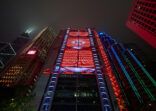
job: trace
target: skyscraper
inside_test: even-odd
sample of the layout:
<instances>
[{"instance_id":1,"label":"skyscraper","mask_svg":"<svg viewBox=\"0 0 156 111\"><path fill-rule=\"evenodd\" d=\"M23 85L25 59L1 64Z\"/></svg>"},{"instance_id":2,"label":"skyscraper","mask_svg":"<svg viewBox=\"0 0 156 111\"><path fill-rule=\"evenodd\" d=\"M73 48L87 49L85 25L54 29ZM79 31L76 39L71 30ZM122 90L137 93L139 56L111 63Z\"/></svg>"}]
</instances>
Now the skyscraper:
<instances>
[{"instance_id":1,"label":"skyscraper","mask_svg":"<svg viewBox=\"0 0 156 111\"><path fill-rule=\"evenodd\" d=\"M20 36L18 37L13 41L9 43L7 43L1 42L0 45L0 72L4 70L8 63L9 64L15 57L16 56L18 55L19 51L23 49L30 39L27 37Z\"/></svg>"},{"instance_id":2,"label":"skyscraper","mask_svg":"<svg viewBox=\"0 0 156 111\"><path fill-rule=\"evenodd\" d=\"M154 0L133 0L132 8L130 13L126 24L128 28L135 32L137 34L149 44L155 48L156 48L156 19L156 1Z\"/></svg>"},{"instance_id":3,"label":"skyscraper","mask_svg":"<svg viewBox=\"0 0 156 111\"><path fill-rule=\"evenodd\" d=\"M128 48L124 48L121 44L112 39L108 34L104 33L98 33L93 29L88 28L86 29L72 29L68 28L65 32L58 35L64 38L58 54L54 68L52 73L47 84L39 110L40 111L109 111L113 110L117 111L146 110L151 109L156 106L153 105L156 100L155 96L156 82L151 76L138 59Z\"/></svg>"},{"instance_id":4,"label":"skyscraper","mask_svg":"<svg viewBox=\"0 0 156 111\"><path fill-rule=\"evenodd\" d=\"M16 56L16 52L13 47L10 43L6 43L2 42L0 44L0 73L2 71L10 60L12 58Z\"/></svg>"},{"instance_id":5,"label":"skyscraper","mask_svg":"<svg viewBox=\"0 0 156 111\"><path fill-rule=\"evenodd\" d=\"M115 76L117 81L120 86L121 90L121 94L123 97L125 101L126 107L127 105L128 110L132 111L135 110L140 111L138 110L145 111L150 110L154 111L156 109L155 105L156 99L156 82L151 75L145 68L142 64L138 57L135 56L135 52L134 54L130 49L126 48L120 43L119 43L110 36L107 34L104 33L100 35L100 38L104 47L104 48L107 53L109 57L114 75Z\"/></svg>"},{"instance_id":6,"label":"skyscraper","mask_svg":"<svg viewBox=\"0 0 156 111\"><path fill-rule=\"evenodd\" d=\"M100 58L99 48L96 41L98 35L93 30L89 28L90 29L81 29L77 30L73 29L67 29L64 34L58 35L64 37L64 40L62 41L62 45L58 54L58 58L57 58L55 66L50 78L40 107L40 111L92 111L111 110L116 109L116 110L120 109L124 109L126 110L122 97L118 97L122 100L116 104L116 103L115 92L117 95L121 92L114 88L119 88L119 86L113 86L114 89L109 89L107 84L106 82L105 73L103 70L102 62ZM111 94L109 92L109 90L114 90L116 91ZM112 84L117 84L115 80Z\"/></svg>"},{"instance_id":7,"label":"skyscraper","mask_svg":"<svg viewBox=\"0 0 156 111\"><path fill-rule=\"evenodd\" d=\"M34 84L38 76L40 70L45 61L50 47L53 42L54 39L52 29L50 28L45 28L30 42L27 45L20 53L10 64L4 71L0 79L0 85L1 87L10 88L15 88L18 86L24 86L29 87L29 86Z\"/></svg>"},{"instance_id":8,"label":"skyscraper","mask_svg":"<svg viewBox=\"0 0 156 111\"><path fill-rule=\"evenodd\" d=\"M138 57L128 48L119 43L106 33L98 33L93 29L89 28L83 29L69 29L61 30L58 36L54 37L50 27L44 29L25 47L11 64L5 69L0 78L0 88L5 89L7 93L11 90L15 90L20 87L22 90L27 89L35 83L39 73L45 61L48 57L51 58L57 54L57 58L54 63L54 59L49 59L55 65L49 65L53 68L44 71L48 71L47 81L42 81L48 84L41 87L45 90L43 94L43 98L40 97L36 99L41 99L41 102L38 110L41 111L114 111L142 111L155 110L156 94L156 82L151 75L142 64ZM51 56L47 56L49 51L57 49L56 53ZM55 43L56 47L51 47L55 39L59 41L59 44ZM3 96L4 92L0 92L0 96ZM48 65L50 62L48 60Z\"/></svg>"}]
</instances>

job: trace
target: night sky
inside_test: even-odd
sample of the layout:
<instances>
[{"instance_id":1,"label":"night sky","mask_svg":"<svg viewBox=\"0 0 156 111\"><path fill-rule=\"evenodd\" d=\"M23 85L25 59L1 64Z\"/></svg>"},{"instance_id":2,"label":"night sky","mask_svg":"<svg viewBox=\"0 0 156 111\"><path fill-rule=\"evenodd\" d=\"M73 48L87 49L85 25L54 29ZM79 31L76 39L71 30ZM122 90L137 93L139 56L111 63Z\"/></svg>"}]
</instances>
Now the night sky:
<instances>
[{"instance_id":1,"label":"night sky","mask_svg":"<svg viewBox=\"0 0 156 111\"><path fill-rule=\"evenodd\" d=\"M51 24L54 28L54 29L58 31L60 29L70 27L78 28L81 27L94 27L99 31L104 31L111 35L116 39L124 43L135 43L139 45L139 47L143 49L148 56L152 58L156 58L156 50L151 47L148 45L135 34L128 29L126 28L125 23L127 19L128 15L128 13L130 10L132 0L0 0L0 41L8 42L13 40L23 32L29 28L33 28L34 29L31 35L31 37L33 37L44 27Z\"/></svg>"}]
</instances>

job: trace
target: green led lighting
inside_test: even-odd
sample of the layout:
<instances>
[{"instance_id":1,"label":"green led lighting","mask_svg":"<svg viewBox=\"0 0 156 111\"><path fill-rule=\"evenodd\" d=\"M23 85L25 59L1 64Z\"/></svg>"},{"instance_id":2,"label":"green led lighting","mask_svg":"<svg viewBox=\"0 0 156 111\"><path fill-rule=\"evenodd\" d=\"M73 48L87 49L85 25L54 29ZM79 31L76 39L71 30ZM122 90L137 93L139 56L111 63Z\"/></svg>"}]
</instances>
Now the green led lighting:
<instances>
[{"instance_id":1,"label":"green led lighting","mask_svg":"<svg viewBox=\"0 0 156 111\"><path fill-rule=\"evenodd\" d=\"M156 100L154 96L148 88L144 82L141 78L138 73L135 69L131 63L128 58L127 58L123 55L125 60L128 64L134 73L140 83L142 87L148 95L150 99L154 101L155 100Z\"/></svg>"},{"instance_id":2,"label":"green led lighting","mask_svg":"<svg viewBox=\"0 0 156 111\"><path fill-rule=\"evenodd\" d=\"M150 80L153 84L154 86L155 88L156 86L156 82L151 76L148 72L142 65L138 59L134 56L132 52L128 50L129 53L138 64L141 68L142 70Z\"/></svg>"},{"instance_id":3,"label":"green led lighting","mask_svg":"<svg viewBox=\"0 0 156 111\"><path fill-rule=\"evenodd\" d=\"M123 64L117 54L113 47L111 45L111 49L115 56L115 57L117 60L119 64L127 79L130 84L130 85L132 88L132 89L137 97L140 103L142 103L143 102L141 97L138 91L130 77Z\"/></svg>"}]
</instances>

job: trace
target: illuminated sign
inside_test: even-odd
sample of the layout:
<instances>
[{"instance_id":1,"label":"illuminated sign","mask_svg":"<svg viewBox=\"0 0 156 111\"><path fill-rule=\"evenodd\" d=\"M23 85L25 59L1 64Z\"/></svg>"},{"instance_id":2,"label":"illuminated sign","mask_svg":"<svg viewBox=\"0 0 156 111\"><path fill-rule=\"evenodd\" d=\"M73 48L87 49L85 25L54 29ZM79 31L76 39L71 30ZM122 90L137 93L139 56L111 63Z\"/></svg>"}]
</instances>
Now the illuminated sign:
<instances>
[{"instance_id":1,"label":"illuminated sign","mask_svg":"<svg viewBox=\"0 0 156 111\"><path fill-rule=\"evenodd\" d=\"M26 53L29 55L32 55L36 54L36 50L30 50Z\"/></svg>"}]
</instances>

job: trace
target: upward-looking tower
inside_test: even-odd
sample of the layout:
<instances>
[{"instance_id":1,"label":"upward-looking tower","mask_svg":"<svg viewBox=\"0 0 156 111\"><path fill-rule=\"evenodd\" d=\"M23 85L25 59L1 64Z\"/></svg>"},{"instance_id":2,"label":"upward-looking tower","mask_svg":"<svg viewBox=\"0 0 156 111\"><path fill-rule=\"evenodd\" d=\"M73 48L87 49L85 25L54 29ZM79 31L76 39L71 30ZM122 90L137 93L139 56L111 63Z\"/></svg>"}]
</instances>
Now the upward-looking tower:
<instances>
[{"instance_id":1,"label":"upward-looking tower","mask_svg":"<svg viewBox=\"0 0 156 111\"><path fill-rule=\"evenodd\" d=\"M126 24L128 28L135 32L137 34L149 44L155 48L156 48L156 0L133 0L132 8L130 13Z\"/></svg>"},{"instance_id":2,"label":"upward-looking tower","mask_svg":"<svg viewBox=\"0 0 156 111\"><path fill-rule=\"evenodd\" d=\"M58 36L63 38L62 44L59 51L56 61L53 68L48 82L44 92L42 101L40 105L39 111L115 111L147 111L152 109L155 107L154 103L156 100L155 94L156 88L156 82L135 55L135 54L110 37L107 33L98 33L93 29L71 29L69 28L62 33Z\"/></svg>"},{"instance_id":3,"label":"upward-looking tower","mask_svg":"<svg viewBox=\"0 0 156 111\"><path fill-rule=\"evenodd\" d=\"M68 29L59 35L59 36L64 38L62 42L62 45L58 54L54 68L47 85L39 110L42 111L104 111L121 110L126 110L124 103L123 97L121 94L120 88L116 80L110 67L109 61L105 51L100 48L104 47L100 44L100 39L95 30L90 28L86 29ZM107 84L106 79L107 74L112 77L112 81ZM104 61L100 58L104 56Z\"/></svg>"}]
</instances>

